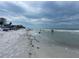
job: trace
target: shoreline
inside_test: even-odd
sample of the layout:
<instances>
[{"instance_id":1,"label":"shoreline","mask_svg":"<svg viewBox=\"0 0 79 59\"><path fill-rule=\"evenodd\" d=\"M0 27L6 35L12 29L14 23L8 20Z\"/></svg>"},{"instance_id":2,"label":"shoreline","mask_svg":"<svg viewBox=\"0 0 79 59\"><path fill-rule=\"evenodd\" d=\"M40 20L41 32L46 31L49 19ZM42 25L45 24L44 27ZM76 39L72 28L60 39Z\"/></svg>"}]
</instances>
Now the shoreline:
<instances>
[{"instance_id":1,"label":"shoreline","mask_svg":"<svg viewBox=\"0 0 79 59\"><path fill-rule=\"evenodd\" d=\"M64 39L66 37L63 37L63 39L60 38L68 33L67 31L66 34L63 35L61 32L61 36L59 32L59 35L58 33L56 37L55 34L54 36L55 32L54 33L52 32L46 31L48 32L44 31L40 31L42 32L40 34L38 30L37 31L33 30L29 30L29 31L25 29L19 29L21 30L14 31L10 31L6 32L2 31L0 33L0 37L3 39L0 39L0 57L5 58L3 57L10 58L61 58L59 57L64 58L62 57L67 58L74 57L72 58L77 57L79 57L79 49L75 49L74 47L72 48L68 46L63 46L65 45L61 44L61 42L70 44L68 42L70 41L64 41L68 38ZM66 36L69 36L73 33L71 33ZM50 34L52 37L53 38L50 38ZM58 40L58 42L54 42L57 40ZM58 44L56 43L60 43L60 45ZM76 38L75 40L77 40ZM58 38L60 39L57 39Z\"/></svg>"}]
</instances>

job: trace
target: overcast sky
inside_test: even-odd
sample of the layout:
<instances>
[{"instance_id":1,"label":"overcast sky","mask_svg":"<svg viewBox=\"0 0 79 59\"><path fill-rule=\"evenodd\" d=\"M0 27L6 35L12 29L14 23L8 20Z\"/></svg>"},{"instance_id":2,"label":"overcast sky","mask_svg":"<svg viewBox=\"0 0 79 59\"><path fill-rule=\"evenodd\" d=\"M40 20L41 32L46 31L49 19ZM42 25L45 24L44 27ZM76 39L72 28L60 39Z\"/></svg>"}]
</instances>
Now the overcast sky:
<instances>
[{"instance_id":1,"label":"overcast sky","mask_svg":"<svg viewBox=\"0 0 79 59\"><path fill-rule=\"evenodd\" d=\"M0 17L4 17L8 19L6 20L12 21L18 23L22 23L22 24L30 26L31 25L35 25L33 26L39 25L40 28L41 26L48 27L79 27L79 2L75 1L77 2L74 2L70 1L72 2L67 1L69 2L65 1L67 2L62 1L58 2L60 1L49 1L51 2L47 1L37 1L39 2L31 1L16 1L18 2L14 1L15 2L11 1L13 2L8 1L10 2L0 2Z\"/></svg>"}]
</instances>

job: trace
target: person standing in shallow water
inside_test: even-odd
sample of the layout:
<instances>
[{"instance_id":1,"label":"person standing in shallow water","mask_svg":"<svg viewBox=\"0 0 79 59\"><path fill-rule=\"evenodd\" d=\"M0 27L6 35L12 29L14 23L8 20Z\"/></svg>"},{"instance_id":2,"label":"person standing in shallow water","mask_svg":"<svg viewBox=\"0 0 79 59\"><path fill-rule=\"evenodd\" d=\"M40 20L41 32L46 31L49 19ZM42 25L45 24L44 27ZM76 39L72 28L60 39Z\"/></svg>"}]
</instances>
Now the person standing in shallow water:
<instances>
[{"instance_id":1,"label":"person standing in shallow water","mask_svg":"<svg viewBox=\"0 0 79 59\"><path fill-rule=\"evenodd\" d=\"M54 32L53 28L51 31L52 32Z\"/></svg>"},{"instance_id":2,"label":"person standing in shallow water","mask_svg":"<svg viewBox=\"0 0 79 59\"><path fill-rule=\"evenodd\" d=\"M41 31L41 28L40 31L38 32L40 35Z\"/></svg>"},{"instance_id":3,"label":"person standing in shallow water","mask_svg":"<svg viewBox=\"0 0 79 59\"><path fill-rule=\"evenodd\" d=\"M41 33L40 31L39 34Z\"/></svg>"}]
</instances>

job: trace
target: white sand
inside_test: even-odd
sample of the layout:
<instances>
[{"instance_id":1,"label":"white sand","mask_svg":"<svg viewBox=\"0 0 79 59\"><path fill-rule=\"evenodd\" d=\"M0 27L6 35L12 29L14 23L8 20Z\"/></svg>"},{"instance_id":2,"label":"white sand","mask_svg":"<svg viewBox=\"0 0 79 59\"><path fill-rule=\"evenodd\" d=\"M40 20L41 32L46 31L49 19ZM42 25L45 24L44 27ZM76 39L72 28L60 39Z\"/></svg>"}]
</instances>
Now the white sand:
<instances>
[{"instance_id":1,"label":"white sand","mask_svg":"<svg viewBox=\"0 0 79 59\"><path fill-rule=\"evenodd\" d=\"M12 31L6 32L0 31L0 57L7 57L5 58L10 57L17 57L21 58L19 57L23 58L28 57L32 57L28 54L33 52L29 51L31 50L30 41L28 38L30 34L27 33L29 32L23 29L21 30L16 31Z\"/></svg>"},{"instance_id":2,"label":"white sand","mask_svg":"<svg viewBox=\"0 0 79 59\"><path fill-rule=\"evenodd\" d=\"M6 32L0 31L0 59L1 57L10 58L14 58L12 57L17 58L27 58L25 57L30 58L34 57L37 58L35 57L43 58L50 57L48 58L54 57L58 57L56 58L61 57L79 57L79 50L75 49L71 49L67 47L60 46L53 44L47 44L49 43L49 39L42 36L40 35L42 34L39 34L33 31L28 31L24 29L20 29L22 30L12 31Z\"/></svg>"}]
</instances>

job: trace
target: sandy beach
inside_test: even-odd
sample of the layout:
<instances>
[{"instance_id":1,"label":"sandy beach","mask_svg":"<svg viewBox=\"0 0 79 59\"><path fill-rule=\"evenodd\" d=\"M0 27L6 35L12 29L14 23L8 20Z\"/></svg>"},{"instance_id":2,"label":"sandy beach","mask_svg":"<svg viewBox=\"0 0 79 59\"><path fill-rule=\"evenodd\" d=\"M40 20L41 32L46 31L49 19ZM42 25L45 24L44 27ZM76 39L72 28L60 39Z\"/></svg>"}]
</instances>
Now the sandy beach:
<instances>
[{"instance_id":1,"label":"sandy beach","mask_svg":"<svg viewBox=\"0 0 79 59\"><path fill-rule=\"evenodd\" d=\"M26 57L30 57L27 55L31 52L29 52L30 48L29 44L30 40L29 42L27 35L28 35L28 32L25 30L19 30L17 31L10 31L8 32L0 31L0 57L6 57L4 58L11 57L19 57L23 58Z\"/></svg>"},{"instance_id":2,"label":"sandy beach","mask_svg":"<svg viewBox=\"0 0 79 59\"><path fill-rule=\"evenodd\" d=\"M15 1L3 1L1 0L0 3L0 58L79 58L79 1L48 1L50 0L44 1Z\"/></svg>"},{"instance_id":3,"label":"sandy beach","mask_svg":"<svg viewBox=\"0 0 79 59\"><path fill-rule=\"evenodd\" d=\"M50 35L47 37L45 37L41 31L40 35L38 31L32 31L34 30L30 31L29 31L25 29L19 29L21 30L13 31L14 30L6 32L2 31L0 31L0 58L64 58L62 57L66 58L70 58L74 57L72 58L79 57L79 50L77 47L75 50L75 47L71 48L70 46L60 45L55 42L52 40L51 41L49 37ZM54 39L53 37L52 39Z\"/></svg>"}]
</instances>

